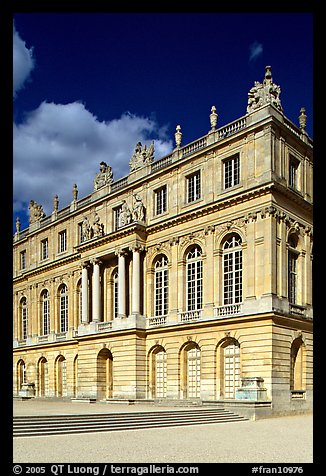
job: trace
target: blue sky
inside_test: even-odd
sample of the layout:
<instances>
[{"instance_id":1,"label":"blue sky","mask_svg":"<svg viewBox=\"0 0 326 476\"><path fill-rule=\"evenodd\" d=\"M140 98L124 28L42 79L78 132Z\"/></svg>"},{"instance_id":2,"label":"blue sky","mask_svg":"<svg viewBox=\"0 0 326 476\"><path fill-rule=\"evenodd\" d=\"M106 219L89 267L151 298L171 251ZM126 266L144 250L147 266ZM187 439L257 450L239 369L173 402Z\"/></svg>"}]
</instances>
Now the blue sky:
<instances>
[{"instance_id":1,"label":"blue sky","mask_svg":"<svg viewBox=\"0 0 326 476\"><path fill-rule=\"evenodd\" d=\"M215 13L21 13L14 15L13 43L14 115L14 190L14 222L19 215L23 230L28 224L28 205L31 198L41 204L48 215L53 209L53 196L59 194L59 209L69 204L72 199L72 184L77 183L80 199L92 191L94 177L102 160L112 166L115 180L128 174L129 162L137 141L148 144L154 139L156 160L167 154L174 148L174 134L177 123L181 125L183 145L206 134L210 128L209 117L211 106L216 105L218 116L218 128L246 114L247 96L255 81L263 81L266 64L272 66L273 81L281 87L281 101L285 115L297 125L300 108L304 105L308 118L307 132L313 137L313 15L309 13Z\"/></svg>"}]
</instances>

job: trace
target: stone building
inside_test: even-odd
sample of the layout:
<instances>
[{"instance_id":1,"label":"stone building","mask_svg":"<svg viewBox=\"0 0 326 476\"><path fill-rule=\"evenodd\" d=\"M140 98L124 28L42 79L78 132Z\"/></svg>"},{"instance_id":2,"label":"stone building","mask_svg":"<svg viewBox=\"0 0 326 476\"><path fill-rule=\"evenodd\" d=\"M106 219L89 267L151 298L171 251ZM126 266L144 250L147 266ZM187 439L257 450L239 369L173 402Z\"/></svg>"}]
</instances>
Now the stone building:
<instances>
[{"instance_id":1,"label":"stone building","mask_svg":"<svg viewBox=\"0 0 326 476\"><path fill-rule=\"evenodd\" d=\"M31 199L29 228L21 231L18 219L14 242L14 342L13 375L14 395L21 396L26 392L40 398L55 397L82 400L126 400L212 402L242 408L261 408L275 414L312 409L312 141L307 134L305 109L301 108L298 127L284 115L280 99L280 88L273 81L270 67L266 67L263 83L256 81L249 93L246 114L223 127L217 127L216 107L211 108L210 129L206 135L183 146L181 127L176 127L174 152L158 160L154 160L154 142L148 148L138 143L129 163L131 173L115 182L111 167L102 162L94 180L94 191L80 200L74 184L72 204L60 210L55 196L53 213L46 217L42 207Z\"/></svg>"}]
</instances>

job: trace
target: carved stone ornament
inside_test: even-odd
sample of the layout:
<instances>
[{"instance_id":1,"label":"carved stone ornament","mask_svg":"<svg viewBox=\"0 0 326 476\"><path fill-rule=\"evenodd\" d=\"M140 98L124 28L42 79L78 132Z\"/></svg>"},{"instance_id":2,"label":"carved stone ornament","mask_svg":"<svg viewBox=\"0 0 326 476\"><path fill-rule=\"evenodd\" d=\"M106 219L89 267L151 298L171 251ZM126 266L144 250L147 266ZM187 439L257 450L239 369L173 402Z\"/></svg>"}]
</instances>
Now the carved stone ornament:
<instances>
[{"instance_id":1,"label":"carved stone ornament","mask_svg":"<svg viewBox=\"0 0 326 476\"><path fill-rule=\"evenodd\" d=\"M92 225L89 221L88 217L85 216L82 223L82 241L84 242L89 240L93 238L97 238L103 236L104 234L104 225L100 222L100 218L96 212L95 212L93 221Z\"/></svg>"},{"instance_id":2,"label":"carved stone ornament","mask_svg":"<svg viewBox=\"0 0 326 476\"><path fill-rule=\"evenodd\" d=\"M97 173L94 180L94 191L95 191L113 182L113 175L112 168L104 162L102 161L100 164L100 172Z\"/></svg>"},{"instance_id":3,"label":"carved stone ornament","mask_svg":"<svg viewBox=\"0 0 326 476\"><path fill-rule=\"evenodd\" d=\"M282 112L283 111L280 100L280 95L281 91L280 87L274 83L272 79L271 68L270 66L265 66L265 77L262 83L255 81L254 86L250 90L248 94L248 100L247 113L250 113L263 106L269 103Z\"/></svg>"},{"instance_id":4,"label":"carved stone ornament","mask_svg":"<svg viewBox=\"0 0 326 476\"><path fill-rule=\"evenodd\" d=\"M141 198L136 192L133 196L133 205L131 211L125 199L123 201L119 217L119 228L128 225L133 222L138 222L145 223L145 211L146 211Z\"/></svg>"},{"instance_id":5,"label":"carved stone ornament","mask_svg":"<svg viewBox=\"0 0 326 476\"><path fill-rule=\"evenodd\" d=\"M31 200L30 199L29 209L30 215L29 219L29 223L31 224L35 222L40 220L41 218L45 217L45 213L42 206L36 203L35 201Z\"/></svg>"},{"instance_id":6,"label":"carved stone ornament","mask_svg":"<svg viewBox=\"0 0 326 476\"><path fill-rule=\"evenodd\" d=\"M152 142L148 149L147 149L146 145L142 146L141 142L136 143L135 151L129 163L130 168L130 172L131 172L151 163L154 161L154 141L152 141Z\"/></svg>"}]
</instances>

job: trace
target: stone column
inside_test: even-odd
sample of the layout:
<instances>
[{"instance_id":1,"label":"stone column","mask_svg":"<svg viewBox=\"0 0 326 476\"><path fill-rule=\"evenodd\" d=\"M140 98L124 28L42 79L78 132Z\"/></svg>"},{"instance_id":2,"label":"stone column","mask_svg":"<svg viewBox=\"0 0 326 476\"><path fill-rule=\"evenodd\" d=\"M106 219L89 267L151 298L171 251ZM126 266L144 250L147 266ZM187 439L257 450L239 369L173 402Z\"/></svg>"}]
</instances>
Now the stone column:
<instances>
[{"instance_id":1,"label":"stone column","mask_svg":"<svg viewBox=\"0 0 326 476\"><path fill-rule=\"evenodd\" d=\"M132 307L131 314L140 314L140 252L142 251L142 247L136 244L130 247L133 255L132 276Z\"/></svg>"},{"instance_id":2,"label":"stone column","mask_svg":"<svg viewBox=\"0 0 326 476\"><path fill-rule=\"evenodd\" d=\"M126 279L125 274L125 252L121 250L120 250L115 253L118 257L118 317L122 318L127 316L126 315L126 289L125 283Z\"/></svg>"},{"instance_id":3,"label":"stone column","mask_svg":"<svg viewBox=\"0 0 326 476\"><path fill-rule=\"evenodd\" d=\"M92 260L93 265L92 288L92 322L100 322L101 300L100 276L100 266L101 262L97 259Z\"/></svg>"},{"instance_id":4,"label":"stone column","mask_svg":"<svg viewBox=\"0 0 326 476\"><path fill-rule=\"evenodd\" d=\"M84 262L83 264L82 262L82 316L81 323L86 325L89 321L89 303L88 294L89 290L88 279L88 262Z\"/></svg>"}]
</instances>

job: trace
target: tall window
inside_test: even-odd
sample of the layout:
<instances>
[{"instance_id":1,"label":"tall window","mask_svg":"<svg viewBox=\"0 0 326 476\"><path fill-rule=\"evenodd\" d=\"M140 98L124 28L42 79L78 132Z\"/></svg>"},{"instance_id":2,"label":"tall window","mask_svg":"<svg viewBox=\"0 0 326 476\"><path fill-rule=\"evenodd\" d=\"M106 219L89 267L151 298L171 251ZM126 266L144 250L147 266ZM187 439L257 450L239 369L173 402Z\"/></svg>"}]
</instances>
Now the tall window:
<instances>
[{"instance_id":1,"label":"tall window","mask_svg":"<svg viewBox=\"0 0 326 476\"><path fill-rule=\"evenodd\" d=\"M118 230L119 226L119 220L120 214L122 210L122 206L120 206L113 209L114 217L114 230Z\"/></svg>"},{"instance_id":2,"label":"tall window","mask_svg":"<svg viewBox=\"0 0 326 476\"><path fill-rule=\"evenodd\" d=\"M20 252L20 270L22 270L26 269L26 250L24 250Z\"/></svg>"},{"instance_id":3,"label":"tall window","mask_svg":"<svg viewBox=\"0 0 326 476\"><path fill-rule=\"evenodd\" d=\"M236 390L240 385L240 347L237 341L229 343L224 349L224 398L235 398L235 394Z\"/></svg>"},{"instance_id":4,"label":"tall window","mask_svg":"<svg viewBox=\"0 0 326 476\"><path fill-rule=\"evenodd\" d=\"M113 276L113 314L114 318L117 318L118 316L118 271L116 271Z\"/></svg>"},{"instance_id":5,"label":"tall window","mask_svg":"<svg viewBox=\"0 0 326 476\"><path fill-rule=\"evenodd\" d=\"M48 258L48 239L45 239L41 241L41 259L43 260Z\"/></svg>"},{"instance_id":6,"label":"tall window","mask_svg":"<svg viewBox=\"0 0 326 476\"><path fill-rule=\"evenodd\" d=\"M186 259L187 286L187 311L200 310L202 309L202 302L203 286L202 282L203 276L202 253L200 247L196 245L188 253Z\"/></svg>"},{"instance_id":7,"label":"tall window","mask_svg":"<svg viewBox=\"0 0 326 476\"><path fill-rule=\"evenodd\" d=\"M199 398L200 396L200 350L198 346L195 346L187 350L187 398Z\"/></svg>"},{"instance_id":8,"label":"tall window","mask_svg":"<svg viewBox=\"0 0 326 476\"><path fill-rule=\"evenodd\" d=\"M223 305L242 303L242 257L241 238L237 235L233 235L225 241L223 248Z\"/></svg>"},{"instance_id":9,"label":"tall window","mask_svg":"<svg viewBox=\"0 0 326 476\"><path fill-rule=\"evenodd\" d=\"M20 302L21 322L21 329L20 331L21 339L27 339L28 329L28 316L27 301L26 297L23 297Z\"/></svg>"},{"instance_id":10,"label":"tall window","mask_svg":"<svg viewBox=\"0 0 326 476\"><path fill-rule=\"evenodd\" d=\"M59 233L59 253L66 251L67 247L67 237L66 230L64 230Z\"/></svg>"},{"instance_id":11,"label":"tall window","mask_svg":"<svg viewBox=\"0 0 326 476\"><path fill-rule=\"evenodd\" d=\"M155 383L155 398L165 398L167 393L167 371L166 354L165 350L161 347L154 355L154 361Z\"/></svg>"},{"instance_id":12,"label":"tall window","mask_svg":"<svg viewBox=\"0 0 326 476\"><path fill-rule=\"evenodd\" d=\"M236 185L239 184L240 180L240 158L238 154L237 155L231 158L224 161L224 188L226 189Z\"/></svg>"},{"instance_id":13,"label":"tall window","mask_svg":"<svg viewBox=\"0 0 326 476\"><path fill-rule=\"evenodd\" d=\"M298 238L294 235L290 235L288 245L289 245L288 252L288 299L291 304L296 304L297 298L297 261L299 253L296 249Z\"/></svg>"},{"instance_id":14,"label":"tall window","mask_svg":"<svg viewBox=\"0 0 326 476\"><path fill-rule=\"evenodd\" d=\"M295 189L297 189L297 174L299 162L293 158L290 158L289 163L289 186Z\"/></svg>"},{"instance_id":15,"label":"tall window","mask_svg":"<svg viewBox=\"0 0 326 476\"><path fill-rule=\"evenodd\" d=\"M60 290L60 332L67 332L68 328L68 293L67 286L63 285Z\"/></svg>"},{"instance_id":16,"label":"tall window","mask_svg":"<svg viewBox=\"0 0 326 476\"><path fill-rule=\"evenodd\" d=\"M166 185L154 191L155 195L155 215L158 215L164 213L167 209L167 189Z\"/></svg>"},{"instance_id":17,"label":"tall window","mask_svg":"<svg viewBox=\"0 0 326 476\"><path fill-rule=\"evenodd\" d=\"M200 198L201 196L201 186L200 171L197 172L187 177L187 203L192 202Z\"/></svg>"},{"instance_id":18,"label":"tall window","mask_svg":"<svg viewBox=\"0 0 326 476\"><path fill-rule=\"evenodd\" d=\"M43 335L48 335L50 330L49 328L50 320L50 306L49 293L46 289L42 294L42 331Z\"/></svg>"},{"instance_id":19,"label":"tall window","mask_svg":"<svg viewBox=\"0 0 326 476\"><path fill-rule=\"evenodd\" d=\"M165 316L168 312L168 260L166 256L162 255L163 256L159 257L155 263L155 304L154 302L155 310L155 317Z\"/></svg>"}]
</instances>

